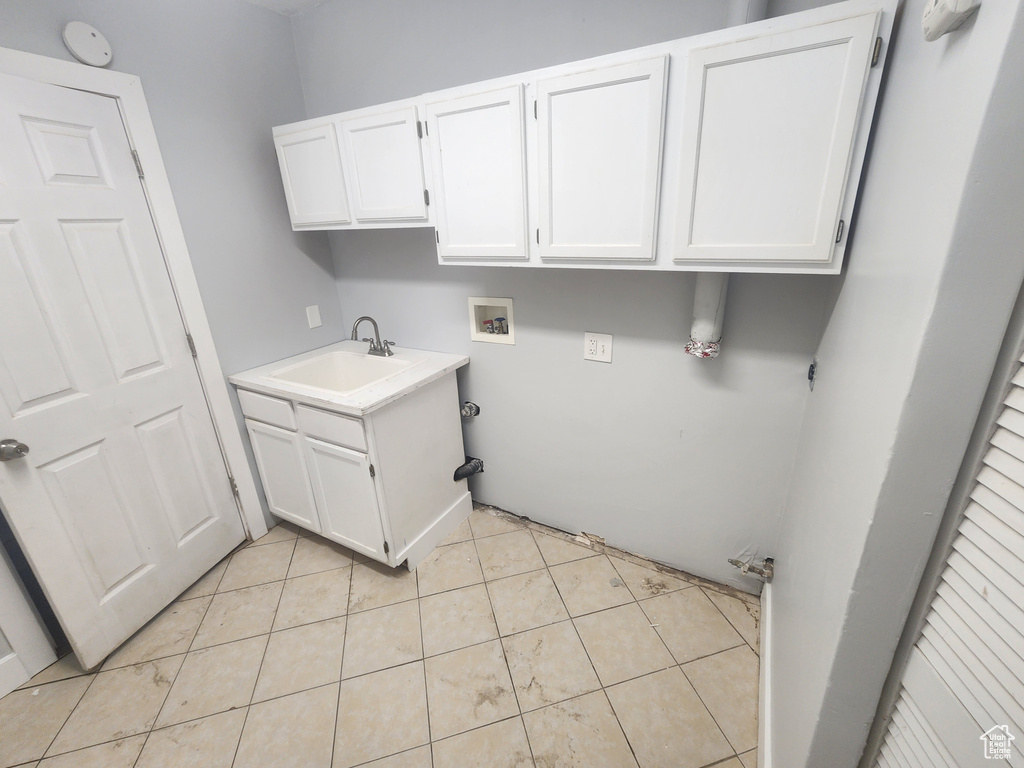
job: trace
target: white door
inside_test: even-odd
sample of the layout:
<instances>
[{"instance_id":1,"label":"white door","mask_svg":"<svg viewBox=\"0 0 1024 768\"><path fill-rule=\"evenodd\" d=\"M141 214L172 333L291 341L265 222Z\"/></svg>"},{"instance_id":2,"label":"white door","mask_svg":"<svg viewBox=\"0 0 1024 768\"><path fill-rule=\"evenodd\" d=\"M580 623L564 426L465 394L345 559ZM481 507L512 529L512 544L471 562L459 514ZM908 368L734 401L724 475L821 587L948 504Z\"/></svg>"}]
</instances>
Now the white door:
<instances>
[{"instance_id":1,"label":"white door","mask_svg":"<svg viewBox=\"0 0 1024 768\"><path fill-rule=\"evenodd\" d=\"M667 57L663 56L647 60L539 81L537 88L537 108L540 202L540 225L536 237L541 259L573 259L649 261L654 259L665 101Z\"/></svg>"},{"instance_id":2,"label":"white door","mask_svg":"<svg viewBox=\"0 0 1024 768\"><path fill-rule=\"evenodd\" d=\"M350 186L353 212L357 221L364 222L395 220L425 220L428 216L422 157L417 112L414 106L367 116L341 120L339 125L344 151L345 165Z\"/></svg>"},{"instance_id":3,"label":"white door","mask_svg":"<svg viewBox=\"0 0 1024 768\"><path fill-rule=\"evenodd\" d=\"M1002 406L993 423L986 424L990 435L951 545L939 540L946 561L932 600L902 674L900 692L874 765L878 768L916 768L920 765L965 768L1020 766L1024 739L1024 357L1011 373Z\"/></svg>"},{"instance_id":4,"label":"white door","mask_svg":"<svg viewBox=\"0 0 1024 768\"><path fill-rule=\"evenodd\" d=\"M246 425L269 508L274 514L306 529L318 533L321 529L312 496L299 435L295 432L246 419Z\"/></svg>"},{"instance_id":5,"label":"white door","mask_svg":"<svg viewBox=\"0 0 1024 768\"><path fill-rule=\"evenodd\" d=\"M693 50L688 57L676 241L675 262L829 263L836 242L843 237L839 217L852 157L861 101L870 67L880 12L825 24Z\"/></svg>"},{"instance_id":6,"label":"white door","mask_svg":"<svg viewBox=\"0 0 1024 768\"><path fill-rule=\"evenodd\" d=\"M426 111L433 184L438 250L440 260L481 259L508 261L525 260L529 257L526 237L525 164L522 85L427 104Z\"/></svg>"},{"instance_id":7,"label":"white door","mask_svg":"<svg viewBox=\"0 0 1024 768\"><path fill-rule=\"evenodd\" d=\"M115 99L0 75L0 384L0 439L16 439L30 448L26 457L0 463L0 495L12 527L82 665L90 669L243 540L244 533L171 284Z\"/></svg>"},{"instance_id":8,"label":"white door","mask_svg":"<svg viewBox=\"0 0 1024 768\"><path fill-rule=\"evenodd\" d=\"M385 542L370 463L368 455L304 436L307 463L314 496L323 522L323 535L352 549L382 562L389 563L390 548Z\"/></svg>"},{"instance_id":9,"label":"white door","mask_svg":"<svg viewBox=\"0 0 1024 768\"><path fill-rule=\"evenodd\" d=\"M286 127L274 130L274 140L283 181L286 199L293 228L301 228L326 224L349 224L351 219L343 172L340 149L333 122L329 120L320 125L293 130Z\"/></svg>"},{"instance_id":10,"label":"white door","mask_svg":"<svg viewBox=\"0 0 1024 768\"><path fill-rule=\"evenodd\" d=\"M4 549L0 546L0 698L8 693L57 660L49 640L32 608L14 568Z\"/></svg>"}]
</instances>

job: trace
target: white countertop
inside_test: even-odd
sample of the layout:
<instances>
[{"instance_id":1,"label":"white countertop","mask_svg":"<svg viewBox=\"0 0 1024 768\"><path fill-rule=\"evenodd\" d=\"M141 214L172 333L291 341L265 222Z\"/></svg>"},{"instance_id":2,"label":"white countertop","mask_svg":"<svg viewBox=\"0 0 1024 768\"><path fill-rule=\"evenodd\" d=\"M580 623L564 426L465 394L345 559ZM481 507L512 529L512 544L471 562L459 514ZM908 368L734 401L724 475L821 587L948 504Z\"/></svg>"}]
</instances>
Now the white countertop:
<instances>
[{"instance_id":1,"label":"white countertop","mask_svg":"<svg viewBox=\"0 0 1024 768\"><path fill-rule=\"evenodd\" d=\"M280 380L272 377L276 372L336 351L365 354L368 346L365 342L348 340L337 343L229 376L228 380L237 387L306 404L349 415L361 417L468 364L469 356L396 347L392 347L395 355L389 359L410 361L411 365L395 374L347 395L325 389Z\"/></svg>"}]
</instances>

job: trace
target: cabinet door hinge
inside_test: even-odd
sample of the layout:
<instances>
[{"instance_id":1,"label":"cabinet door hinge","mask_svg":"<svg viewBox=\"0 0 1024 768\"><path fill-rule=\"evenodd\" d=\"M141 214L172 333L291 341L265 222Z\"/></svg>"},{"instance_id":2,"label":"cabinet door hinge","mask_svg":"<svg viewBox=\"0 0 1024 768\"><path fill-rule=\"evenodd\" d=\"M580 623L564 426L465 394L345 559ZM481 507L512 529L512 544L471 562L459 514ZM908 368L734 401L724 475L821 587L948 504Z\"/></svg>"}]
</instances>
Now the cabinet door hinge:
<instances>
[{"instance_id":1,"label":"cabinet door hinge","mask_svg":"<svg viewBox=\"0 0 1024 768\"><path fill-rule=\"evenodd\" d=\"M140 158L136 150L132 149L131 152L137 171L139 179L144 179L145 177L143 169Z\"/></svg>"},{"instance_id":2,"label":"cabinet door hinge","mask_svg":"<svg viewBox=\"0 0 1024 768\"><path fill-rule=\"evenodd\" d=\"M536 120L538 117L538 104L537 100L534 100L534 116Z\"/></svg>"},{"instance_id":3,"label":"cabinet door hinge","mask_svg":"<svg viewBox=\"0 0 1024 768\"><path fill-rule=\"evenodd\" d=\"M428 190L424 189L423 194L424 198L424 202L426 206L429 206L430 204L429 194Z\"/></svg>"},{"instance_id":4,"label":"cabinet door hinge","mask_svg":"<svg viewBox=\"0 0 1024 768\"><path fill-rule=\"evenodd\" d=\"M845 224L843 220L840 220L838 227L835 243L839 243L841 240L843 235Z\"/></svg>"},{"instance_id":5,"label":"cabinet door hinge","mask_svg":"<svg viewBox=\"0 0 1024 768\"><path fill-rule=\"evenodd\" d=\"M387 555L390 551L388 542L385 539L384 544L384 551Z\"/></svg>"},{"instance_id":6,"label":"cabinet door hinge","mask_svg":"<svg viewBox=\"0 0 1024 768\"><path fill-rule=\"evenodd\" d=\"M439 245L439 233L436 229L435 231L435 236L437 244Z\"/></svg>"},{"instance_id":7,"label":"cabinet door hinge","mask_svg":"<svg viewBox=\"0 0 1024 768\"><path fill-rule=\"evenodd\" d=\"M190 333L186 333L186 337L189 349L193 358L197 358L197 350L192 336Z\"/></svg>"},{"instance_id":8,"label":"cabinet door hinge","mask_svg":"<svg viewBox=\"0 0 1024 768\"><path fill-rule=\"evenodd\" d=\"M416 126L418 138L422 139L424 134L422 121L417 121Z\"/></svg>"},{"instance_id":9,"label":"cabinet door hinge","mask_svg":"<svg viewBox=\"0 0 1024 768\"><path fill-rule=\"evenodd\" d=\"M871 67L876 66L879 62L882 45L882 39L879 35L876 39L873 50L871 62Z\"/></svg>"},{"instance_id":10,"label":"cabinet door hinge","mask_svg":"<svg viewBox=\"0 0 1024 768\"><path fill-rule=\"evenodd\" d=\"M369 473L371 478L375 478L375 470L374 465L370 464L369 467Z\"/></svg>"},{"instance_id":11,"label":"cabinet door hinge","mask_svg":"<svg viewBox=\"0 0 1024 768\"><path fill-rule=\"evenodd\" d=\"M539 228L537 228L536 231L536 241L539 246L540 243L540 239Z\"/></svg>"},{"instance_id":12,"label":"cabinet door hinge","mask_svg":"<svg viewBox=\"0 0 1024 768\"><path fill-rule=\"evenodd\" d=\"M239 492L237 484L233 476L229 475L228 478L233 496L237 499L239 498Z\"/></svg>"}]
</instances>

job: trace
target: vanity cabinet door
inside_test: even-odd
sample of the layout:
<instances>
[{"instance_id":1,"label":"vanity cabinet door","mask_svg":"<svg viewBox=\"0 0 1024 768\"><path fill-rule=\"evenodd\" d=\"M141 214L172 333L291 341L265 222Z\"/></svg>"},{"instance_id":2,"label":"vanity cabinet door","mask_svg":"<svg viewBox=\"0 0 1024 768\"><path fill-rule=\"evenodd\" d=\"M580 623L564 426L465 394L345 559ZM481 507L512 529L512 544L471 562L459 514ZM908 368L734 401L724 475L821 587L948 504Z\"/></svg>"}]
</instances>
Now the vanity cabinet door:
<instances>
[{"instance_id":1,"label":"vanity cabinet door","mask_svg":"<svg viewBox=\"0 0 1024 768\"><path fill-rule=\"evenodd\" d=\"M333 122L328 119L320 125L300 127L285 126L274 129L274 140L281 171L286 199L293 229L316 228L321 225L351 223L351 217L339 146Z\"/></svg>"},{"instance_id":2,"label":"vanity cabinet door","mask_svg":"<svg viewBox=\"0 0 1024 768\"><path fill-rule=\"evenodd\" d=\"M323 525L322 535L381 562L389 562L370 462L368 455L308 437L304 437L306 460L313 492Z\"/></svg>"},{"instance_id":3,"label":"vanity cabinet door","mask_svg":"<svg viewBox=\"0 0 1024 768\"><path fill-rule=\"evenodd\" d=\"M297 433L247 419L246 424L269 509L277 516L290 521L303 528L320 533L321 529L309 482L299 436Z\"/></svg>"},{"instance_id":4,"label":"vanity cabinet door","mask_svg":"<svg viewBox=\"0 0 1024 768\"><path fill-rule=\"evenodd\" d=\"M607 261L649 261L654 260L666 87L667 55L647 60L601 68L540 81L537 86L537 108L539 195L539 229L536 236L540 257L546 261L557 259Z\"/></svg>"},{"instance_id":5,"label":"vanity cabinet door","mask_svg":"<svg viewBox=\"0 0 1024 768\"><path fill-rule=\"evenodd\" d=\"M415 105L403 108L349 119L340 116L339 125L352 200L353 213L358 222L371 222L397 220L427 220L428 214L418 117Z\"/></svg>"},{"instance_id":6,"label":"vanity cabinet door","mask_svg":"<svg viewBox=\"0 0 1024 768\"><path fill-rule=\"evenodd\" d=\"M480 259L490 261L521 261L530 258L526 236L525 165L522 85L428 103L426 109L439 258L441 262Z\"/></svg>"}]
</instances>

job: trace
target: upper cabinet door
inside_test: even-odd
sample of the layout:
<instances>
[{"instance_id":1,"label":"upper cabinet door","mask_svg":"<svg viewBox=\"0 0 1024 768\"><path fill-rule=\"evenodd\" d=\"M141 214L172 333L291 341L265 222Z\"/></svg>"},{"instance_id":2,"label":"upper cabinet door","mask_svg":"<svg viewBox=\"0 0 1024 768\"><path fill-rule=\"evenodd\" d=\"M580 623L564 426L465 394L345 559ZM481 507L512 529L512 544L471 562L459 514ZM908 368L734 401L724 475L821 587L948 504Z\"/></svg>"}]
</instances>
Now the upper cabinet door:
<instances>
[{"instance_id":1,"label":"upper cabinet door","mask_svg":"<svg viewBox=\"0 0 1024 768\"><path fill-rule=\"evenodd\" d=\"M339 121L354 216L360 222L395 220L426 220L428 215L417 112L413 105L405 108Z\"/></svg>"},{"instance_id":2,"label":"upper cabinet door","mask_svg":"<svg viewBox=\"0 0 1024 768\"><path fill-rule=\"evenodd\" d=\"M286 198L292 225L296 229L325 224L346 224L351 222L351 218L338 143L333 123L328 120L322 124L297 130L286 126L274 130L274 139L282 176Z\"/></svg>"},{"instance_id":3,"label":"upper cabinet door","mask_svg":"<svg viewBox=\"0 0 1024 768\"><path fill-rule=\"evenodd\" d=\"M526 237L525 170L522 85L427 104L426 108L439 257L442 261L463 259L526 260L529 256Z\"/></svg>"},{"instance_id":4,"label":"upper cabinet door","mask_svg":"<svg viewBox=\"0 0 1024 768\"><path fill-rule=\"evenodd\" d=\"M701 262L772 266L829 265L836 243L843 235L840 217L855 140L860 107L871 62L880 13L871 13L814 26L695 50L689 54L683 122L682 157L674 255L675 263Z\"/></svg>"},{"instance_id":5,"label":"upper cabinet door","mask_svg":"<svg viewBox=\"0 0 1024 768\"><path fill-rule=\"evenodd\" d=\"M664 115L667 56L539 81L537 88L539 181L539 217L538 248L541 259L650 261L654 259Z\"/></svg>"}]
</instances>

